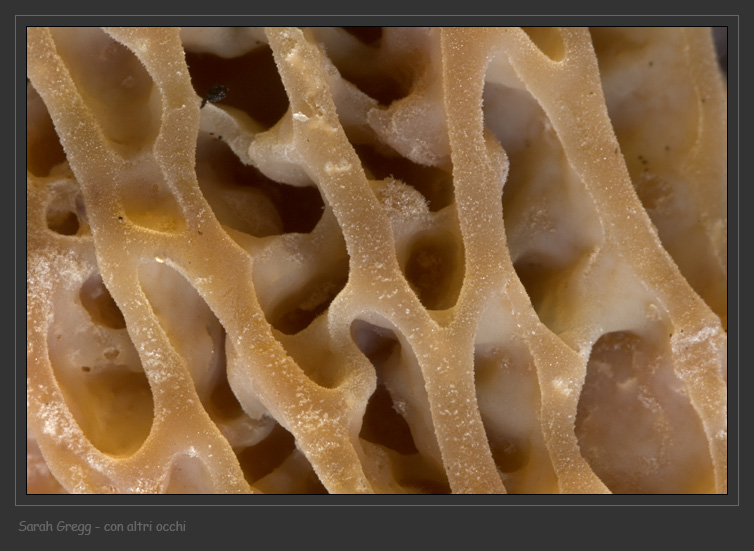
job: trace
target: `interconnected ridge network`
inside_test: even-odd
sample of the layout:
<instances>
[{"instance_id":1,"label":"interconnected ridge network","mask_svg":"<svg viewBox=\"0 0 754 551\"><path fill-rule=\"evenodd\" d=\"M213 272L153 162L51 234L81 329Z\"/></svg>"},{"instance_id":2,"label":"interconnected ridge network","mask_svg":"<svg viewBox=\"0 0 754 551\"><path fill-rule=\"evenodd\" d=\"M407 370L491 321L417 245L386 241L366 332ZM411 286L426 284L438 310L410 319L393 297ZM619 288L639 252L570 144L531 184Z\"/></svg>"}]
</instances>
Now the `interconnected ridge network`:
<instances>
[{"instance_id":1,"label":"interconnected ridge network","mask_svg":"<svg viewBox=\"0 0 754 551\"><path fill-rule=\"evenodd\" d=\"M516 493L727 492L726 384L726 93L708 29L217 28L29 28L27 37L28 486L29 492Z\"/></svg>"}]
</instances>

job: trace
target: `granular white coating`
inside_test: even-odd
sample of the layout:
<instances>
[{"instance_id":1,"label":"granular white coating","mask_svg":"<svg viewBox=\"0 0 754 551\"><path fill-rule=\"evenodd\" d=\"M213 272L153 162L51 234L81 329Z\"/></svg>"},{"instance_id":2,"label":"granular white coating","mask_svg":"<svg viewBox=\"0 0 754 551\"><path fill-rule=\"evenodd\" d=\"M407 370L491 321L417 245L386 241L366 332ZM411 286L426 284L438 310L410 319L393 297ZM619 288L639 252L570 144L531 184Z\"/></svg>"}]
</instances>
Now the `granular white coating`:
<instances>
[{"instance_id":1,"label":"granular white coating","mask_svg":"<svg viewBox=\"0 0 754 551\"><path fill-rule=\"evenodd\" d=\"M358 37L341 28L232 29L116 28L86 30L28 28L27 303L28 490L94 493L215 492L330 493L690 493L727 491L726 337L725 92L706 29L385 29ZM211 73L200 64L209 55L219 69L243 62L260 72L253 88L227 73L227 99L207 100Z\"/></svg>"}]
</instances>

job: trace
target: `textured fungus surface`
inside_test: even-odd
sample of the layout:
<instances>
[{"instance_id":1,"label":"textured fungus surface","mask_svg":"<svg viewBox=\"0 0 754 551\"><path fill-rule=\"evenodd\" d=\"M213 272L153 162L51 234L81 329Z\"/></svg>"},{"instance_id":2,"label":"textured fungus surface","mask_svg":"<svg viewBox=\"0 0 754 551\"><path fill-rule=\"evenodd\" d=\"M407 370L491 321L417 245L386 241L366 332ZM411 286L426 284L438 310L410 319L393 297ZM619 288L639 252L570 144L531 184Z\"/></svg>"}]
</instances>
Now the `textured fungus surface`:
<instances>
[{"instance_id":1,"label":"textured fungus surface","mask_svg":"<svg viewBox=\"0 0 754 551\"><path fill-rule=\"evenodd\" d=\"M723 493L727 492L726 354L726 92L708 29L444 28L29 28L27 32L27 405L27 488L29 493Z\"/></svg>"}]
</instances>

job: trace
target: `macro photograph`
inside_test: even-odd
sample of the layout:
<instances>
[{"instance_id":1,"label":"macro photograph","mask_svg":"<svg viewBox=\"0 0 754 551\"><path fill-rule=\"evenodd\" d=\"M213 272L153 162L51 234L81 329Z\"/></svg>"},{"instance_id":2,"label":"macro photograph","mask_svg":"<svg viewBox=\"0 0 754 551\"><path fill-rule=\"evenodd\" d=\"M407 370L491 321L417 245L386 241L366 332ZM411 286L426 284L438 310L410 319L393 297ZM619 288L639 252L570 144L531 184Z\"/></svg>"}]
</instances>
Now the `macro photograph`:
<instances>
[{"instance_id":1,"label":"macro photograph","mask_svg":"<svg viewBox=\"0 0 754 551\"><path fill-rule=\"evenodd\" d=\"M726 27L28 27L26 31L26 494L585 494L728 494L728 99Z\"/></svg>"}]
</instances>

